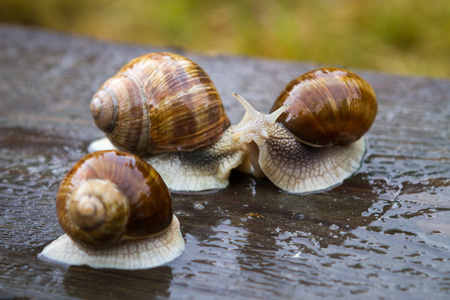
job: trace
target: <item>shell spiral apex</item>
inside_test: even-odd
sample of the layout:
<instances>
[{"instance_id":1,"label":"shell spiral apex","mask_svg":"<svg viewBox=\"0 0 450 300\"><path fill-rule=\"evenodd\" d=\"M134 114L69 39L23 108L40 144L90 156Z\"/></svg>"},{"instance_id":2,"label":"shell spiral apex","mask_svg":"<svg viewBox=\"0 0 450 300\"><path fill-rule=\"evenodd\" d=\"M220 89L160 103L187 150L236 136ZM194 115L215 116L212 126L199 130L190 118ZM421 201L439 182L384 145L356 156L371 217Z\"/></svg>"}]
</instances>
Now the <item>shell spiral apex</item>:
<instances>
[{"instance_id":1,"label":"shell spiral apex","mask_svg":"<svg viewBox=\"0 0 450 300\"><path fill-rule=\"evenodd\" d=\"M92 235L83 234L79 232L75 237L81 239L83 243L91 245L107 246L116 242L122 234L127 222L129 211L129 205L125 197L113 182L106 180L92 179L80 184L75 188L67 204L68 219L74 227L85 232L89 231Z\"/></svg>"}]
</instances>

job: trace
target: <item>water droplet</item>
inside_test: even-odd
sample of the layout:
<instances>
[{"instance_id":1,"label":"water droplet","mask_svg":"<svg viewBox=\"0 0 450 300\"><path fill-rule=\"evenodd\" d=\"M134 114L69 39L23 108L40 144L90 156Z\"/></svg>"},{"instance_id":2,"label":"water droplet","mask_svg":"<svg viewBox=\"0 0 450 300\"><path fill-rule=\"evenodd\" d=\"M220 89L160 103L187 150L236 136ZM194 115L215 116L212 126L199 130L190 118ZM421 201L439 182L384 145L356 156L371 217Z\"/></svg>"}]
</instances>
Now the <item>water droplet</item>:
<instances>
[{"instance_id":1,"label":"water droplet","mask_svg":"<svg viewBox=\"0 0 450 300\"><path fill-rule=\"evenodd\" d=\"M194 208L200 210L204 209L204 205L203 205L200 203L195 203L194 206Z\"/></svg>"},{"instance_id":2,"label":"water droplet","mask_svg":"<svg viewBox=\"0 0 450 300\"><path fill-rule=\"evenodd\" d=\"M338 225L332 224L330 227L331 230L335 230L339 229L339 226Z\"/></svg>"}]
</instances>

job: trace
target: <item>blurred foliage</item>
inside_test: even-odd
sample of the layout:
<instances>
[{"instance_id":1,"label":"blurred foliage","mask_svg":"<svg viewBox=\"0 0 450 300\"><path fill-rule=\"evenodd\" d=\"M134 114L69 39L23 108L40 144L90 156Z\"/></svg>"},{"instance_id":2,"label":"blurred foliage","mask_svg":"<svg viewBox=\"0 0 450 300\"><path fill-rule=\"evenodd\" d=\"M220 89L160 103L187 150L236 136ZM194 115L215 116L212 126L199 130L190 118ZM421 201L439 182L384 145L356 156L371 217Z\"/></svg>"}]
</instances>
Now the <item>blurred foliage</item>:
<instances>
[{"instance_id":1,"label":"blurred foliage","mask_svg":"<svg viewBox=\"0 0 450 300\"><path fill-rule=\"evenodd\" d=\"M335 1L329 0L306 1L284 0L277 1L263 0L256 1L236 0L223 1L177 0L154 1L148 0L41 0L37 1L23 0L0 0L0 23L26 24L60 31L91 36L110 41L181 47L187 50L202 53L222 53L288 59L357 68L379 70L384 72L442 77L450 77L450 0L386 0L372 1L350 0Z\"/></svg>"}]
</instances>

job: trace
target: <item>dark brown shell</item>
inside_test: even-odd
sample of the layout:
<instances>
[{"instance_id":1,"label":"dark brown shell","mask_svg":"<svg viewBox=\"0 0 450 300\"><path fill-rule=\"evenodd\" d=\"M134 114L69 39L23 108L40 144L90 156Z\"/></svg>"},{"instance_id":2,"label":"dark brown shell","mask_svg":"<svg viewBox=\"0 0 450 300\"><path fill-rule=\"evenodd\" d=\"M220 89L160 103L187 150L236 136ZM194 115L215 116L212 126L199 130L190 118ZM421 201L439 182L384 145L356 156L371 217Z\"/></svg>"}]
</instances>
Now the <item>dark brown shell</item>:
<instances>
[{"instance_id":1,"label":"dark brown shell","mask_svg":"<svg viewBox=\"0 0 450 300\"><path fill-rule=\"evenodd\" d=\"M91 113L98 128L105 132L107 136L118 149L129 151L138 155L144 155L152 153L172 151L188 151L209 145L219 140L221 135L231 125L226 115L219 95L212 81L203 69L192 61L180 55L162 52L144 55L134 59L121 68L117 74L106 81L94 95L91 102Z\"/></svg>"},{"instance_id":2,"label":"dark brown shell","mask_svg":"<svg viewBox=\"0 0 450 300\"><path fill-rule=\"evenodd\" d=\"M377 111L377 101L372 87L363 79L354 73L343 69L335 68L321 68L304 74L290 82L282 92L272 107L271 112L286 104L291 104L290 109L280 116L277 121L285 126L301 141L310 145L319 147L349 144L359 139L369 130L375 119Z\"/></svg>"},{"instance_id":3,"label":"dark brown shell","mask_svg":"<svg viewBox=\"0 0 450 300\"><path fill-rule=\"evenodd\" d=\"M91 247L106 247L122 240L140 238L156 235L165 231L172 222L172 208L169 190L157 172L143 160L131 154L119 151L112 150L110 151L100 151L88 154L75 164L71 170L67 173L60 185L57 195L56 202L57 214L59 222L64 231L74 240L81 244ZM92 223L92 218L79 218L73 209L80 198L76 199L75 192L88 184L94 187L82 197L89 198L97 197L101 202L98 207L88 206L93 215L105 208L110 208L96 222ZM121 203L105 204L106 196L110 194L106 189L103 183L109 184L123 195L127 202Z\"/></svg>"}]
</instances>

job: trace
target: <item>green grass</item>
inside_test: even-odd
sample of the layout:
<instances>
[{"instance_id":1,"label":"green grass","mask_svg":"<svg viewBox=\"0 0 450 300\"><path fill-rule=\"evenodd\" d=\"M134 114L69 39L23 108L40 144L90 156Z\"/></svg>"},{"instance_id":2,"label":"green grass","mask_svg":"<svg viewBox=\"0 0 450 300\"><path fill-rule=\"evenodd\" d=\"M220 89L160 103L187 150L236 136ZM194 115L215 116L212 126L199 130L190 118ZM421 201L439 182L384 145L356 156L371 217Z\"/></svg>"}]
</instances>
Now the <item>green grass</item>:
<instances>
[{"instance_id":1,"label":"green grass","mask_svg":"<svg viewBox=\"0 0 450 300\"><path fill-rule=\"evenodd\" d=\"M0 0L0 22L32 25L64 32L81 34L111 41L166 46L174 46L200 53L221 53L287 59L356 68L376 70L391 73L450 78L450 0L444 0L370 0L272 1L264 0L256 1L234 0L230 1L170 0L109 0Z\"/></svg>"}]
</instances>

